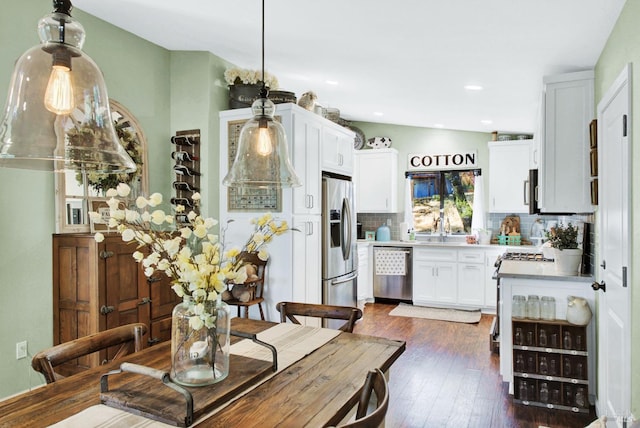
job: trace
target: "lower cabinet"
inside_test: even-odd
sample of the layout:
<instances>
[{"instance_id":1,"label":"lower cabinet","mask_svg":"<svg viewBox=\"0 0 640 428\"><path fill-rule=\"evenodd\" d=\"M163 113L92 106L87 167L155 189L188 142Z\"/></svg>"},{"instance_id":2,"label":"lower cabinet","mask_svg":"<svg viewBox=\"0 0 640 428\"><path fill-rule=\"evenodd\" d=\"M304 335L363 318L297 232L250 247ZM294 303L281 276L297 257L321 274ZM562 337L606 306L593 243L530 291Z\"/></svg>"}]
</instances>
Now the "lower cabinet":
<instances>
[{"instance_id":1,"label":"lower cabinet","mask_svg":"<svg viewBox=\"0 0 640 428\"><path fill-rule=\"evenodd\" d=\"M54 345L73 340L77 338L129 323L140 322L148 326L145 342L149 345L170 339L172 309L180 300L170 287L168 276L158 273L148 279L132 256L137 245L123 242L119 234L107 236L103 242L97 243L91 234L55 234L53 238L53 287ZM113 355L108 351L78 359L59 370L63 374L70 375L87 368L96 366Z\"/></svg>"},{"instance_id":2,"label":"lower cabinet","mask_svg":"<svg viewBox=\"0 0 640 428\"><path fill-rule=\"evenodd\" d=\"M370 247L369 243L357 243L358 255L358 269L357 292L357 301L373 301L373 289L372 266L369 262L370 252Z\"/></svg>"},{"instance_id":3,"label":"lower cabinet","mask_svg":"<svg viewBox=\"0 0 640 428\"><path fill-rule=\"evenodd\" d=\"M588 346L587 327L571 325L565 321L514 320L513 319L513 359L514 403L585 413L589 413Z\"/></svg>"},{"instance_id":4,"label":"lower cabinet","mask_svg":"<svg viewBox=\"0 0 640 428\"><path fill-rule=\"evenodd\" d=\"M417 305L424 304L450 305L456 303L458 298L457 289L457 266L455 262L457 257L456 250L438 249L428 249L415 247L413 251L413 303Z\"/></svg>"}]
</instances>

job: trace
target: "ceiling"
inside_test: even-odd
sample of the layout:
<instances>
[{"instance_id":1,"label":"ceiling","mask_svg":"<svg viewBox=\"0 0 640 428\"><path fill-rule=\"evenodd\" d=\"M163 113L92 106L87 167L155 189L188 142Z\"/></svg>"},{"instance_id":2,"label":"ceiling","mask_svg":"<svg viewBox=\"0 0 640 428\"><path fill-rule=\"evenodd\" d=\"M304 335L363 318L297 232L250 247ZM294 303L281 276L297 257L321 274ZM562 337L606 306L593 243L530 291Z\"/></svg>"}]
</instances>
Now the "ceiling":
<instances>
[{"instance_id":1,"label":"ceiling","mask_svg":"<svg viewBox=\"0 0 640 428\"><path fill-rule=\"evenodd\" d=\"M342 119L350 120L486 132L535 132L543 75L593 68L626 0L394 0L325 0L321 1L267 0L266 4L265 33L265 54L266 70L278 77L281 89L295 92L298 97L309 89L315 92L321 105L340 109ZM212 0L73 0L74 6L167 49L208 51L242 68L261 69L261 2L257 0L216 1ZM464 85L481 85L483 90L467 90Z\"/></svg>"}]
</instances>

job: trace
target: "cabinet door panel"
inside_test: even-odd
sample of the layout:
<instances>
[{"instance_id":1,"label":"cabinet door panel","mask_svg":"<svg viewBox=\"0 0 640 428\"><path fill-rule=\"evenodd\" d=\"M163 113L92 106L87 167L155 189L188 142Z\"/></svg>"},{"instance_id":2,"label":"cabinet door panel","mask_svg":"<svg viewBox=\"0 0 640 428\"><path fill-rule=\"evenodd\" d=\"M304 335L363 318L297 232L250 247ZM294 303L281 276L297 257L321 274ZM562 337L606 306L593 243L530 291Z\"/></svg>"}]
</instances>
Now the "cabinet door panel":
<instances>
[{"instance_id":1,"label":"cabinet door panel","mask_svg":"<svg viewBox=\"0 0 640 428\"><path fill-rule=\"evenodd\" d=\"M458 265L458 281L459 303L465 305L484 306L484 300L485 290L484 281L485 277L484 272L484 264L481 263L477 264L466 263Z\"/></svg>"},{"instance_id":2,"label":"cabinet door panel","mask_svg":"<svg viewBox=\"0 0 640 428\"><path fill-rule=\"evenodd\" d=\"M133 322L142 322L149 326L149 310L148 305L142 304L144 298L149 298L149 289L143 273L137 262L131 256L137 247L121 241L107 242L106 249L108 255L105 260L106 293L107 307L113 307L113 311L107 315L107 329Z\"/></svg>"},{"instance_id":3,"label":"cabinet door panel","mask_svg":"<svg viewBox=\"0 0 640 428\"><path fill-rule=\"evenodd\" d=\"M435 276L436 263L431 261L416 260L414 257L413 264L413 297L414 303L421 302L436 301L437 297L436 292L436 274Z\"/></svg>"},{"instance_id":4,"label":"cabinet door panel","mask_svg":"<svg viewBox=\"0 0 640 428\"><path fill-rule=\"evenodd\" d=\"M530 140L523 141L493 142L489 144L489 157L490 161L489 182L490 203L489 212L528 213L530 208L525 203L525 181L528 180L530 148Z\"/></svg>"},{"instance_id":5,"label":"cabinet door panel","mask_svg":"<svg viewBox=\"0 0 640 428\"><path fill-rule=\"evenodd\" d=\"M438 302L447 303L456 303L458 295L457 290L457 274L456 263L438 263L436 266L437 283L436 293Z\"/></svg>"}]
</instances>

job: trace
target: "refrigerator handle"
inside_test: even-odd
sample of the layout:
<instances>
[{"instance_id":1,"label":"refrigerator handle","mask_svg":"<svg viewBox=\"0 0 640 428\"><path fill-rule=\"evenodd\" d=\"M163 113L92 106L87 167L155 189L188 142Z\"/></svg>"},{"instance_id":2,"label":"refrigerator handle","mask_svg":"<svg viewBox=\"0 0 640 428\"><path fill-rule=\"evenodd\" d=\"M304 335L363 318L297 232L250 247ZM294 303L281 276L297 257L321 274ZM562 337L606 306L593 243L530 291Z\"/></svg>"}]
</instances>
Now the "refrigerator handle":
<instances>
[{"instance_id":1,"label":"refrigerator handle","mask_svg":"<svg viewBox=\"0 0 640 428\"><path fill-rule=\"evenodd\" d=\"M354 280L356 277L357 279L358 273L356 272L351 275L347 277L339 279L336 279L331 281L331 285L336 285L348 282Z\"/></svg>"},{"instance_id":2,"label":"refrigerator handle","mask_svg":"<svg viewBox=\"0 0 640 428\"><path fill-rule=\"evenodd\" d=\"M350 257L352 235L352 220L351 215L352 215L349 204L349 200L347 198L343 198L343 203L342 209L344 214L341 219L342 239L342 251L344 260L349 260Z\"/></svg>"}]
</instances>

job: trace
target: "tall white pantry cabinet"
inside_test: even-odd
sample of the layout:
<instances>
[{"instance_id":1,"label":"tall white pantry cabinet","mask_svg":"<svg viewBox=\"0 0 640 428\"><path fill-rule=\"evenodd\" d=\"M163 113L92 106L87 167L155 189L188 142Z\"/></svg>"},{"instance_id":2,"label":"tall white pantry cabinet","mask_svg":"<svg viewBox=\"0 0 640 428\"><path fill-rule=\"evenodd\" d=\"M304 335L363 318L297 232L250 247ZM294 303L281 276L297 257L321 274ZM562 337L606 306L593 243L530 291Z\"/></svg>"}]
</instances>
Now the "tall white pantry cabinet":
<instances>
[{"instance_id":1,"label":"tall white pantry cabinet","mask_svg":"<svg viewBox=\"0 0 640 428\"><path fill-rule=\"evenodd\" d=\"M302 186L277 191L239 192L235 193L225 186L220 187L220 216L221 230L231 220L225 233L226 248L243 246L253 227L250 220L270 211L276 219L285 220L296 230L277 237L267 246L270 255L264 292L266 319L279 322L279 315L275 308L276 302L292 300L313 303L322 303L321 262L322 229L321 214L322 197L321 190L322 172L326 171L350 177L353 172L353 145L355 136L353 132L316 114L303 109L294 104L276 104L276 119L284 126L291 160ZM251 110L247 108L220 112L220 183L226 175L231 164L230 149L237 141L242 124L251 117ZM250 316L257 318L257 308L252 306Z\"/></svg>"}]
</instances>

